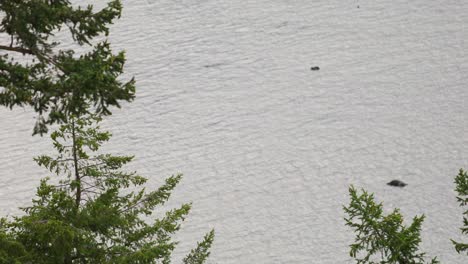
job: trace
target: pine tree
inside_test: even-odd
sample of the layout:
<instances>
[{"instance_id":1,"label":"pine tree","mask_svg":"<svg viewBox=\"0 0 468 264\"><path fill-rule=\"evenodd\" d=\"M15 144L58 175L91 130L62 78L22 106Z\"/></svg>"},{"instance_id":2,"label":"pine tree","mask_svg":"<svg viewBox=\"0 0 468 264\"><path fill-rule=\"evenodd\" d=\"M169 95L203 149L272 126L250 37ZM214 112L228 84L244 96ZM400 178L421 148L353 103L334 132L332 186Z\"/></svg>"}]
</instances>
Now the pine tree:
<instances>
[{"instance_id":1,"label":"pine tree","mask_svg":"<svg viewBox=\"0 0 468 264\"><path fill-rule=\"evenodd\" d=\"M468 176L467 172L462 169L460 169L458 174L455 178L456 189L455 190L459 196L456 197L461 207L465 207L465 211L463 213L463 225L460 229L463 235L468 235L468 207L468 192ZM453 243L457 252L460 253L465 252L468 256L468 243L457 242L452 239L452 243Z\"/></svg>"},{"instance_id":2,"label":"pine tree","mask_svg":"<svg viewBox=\"0 0 468 264\"><path fill-rule=\"evenodd\" d=\"M345 220L347 226L351 227L356 234L355 243L350 245L350 256L354 258L358 264L376 263L385 264L420 264L424 263L425 253L419 251L419 243L421 242L420 233L424 216L417 216L413 218L413 222L408 226L403 226L403 217L398 209L387 215L383 215L383 204L376 204L373 194L370 194L363 190L359 195L357 190L351 186L349 192L351 200L349 206L343 208L348 217ZM430 263L434 264L439 263L435 257Z\"/></svg>"},{"instance_id":3,"label":"pine tree","mask_svg":"<svg viewBox=\"0 0 468 264\"><path fill-rule=\"evenodd\" d=\"M166 179L164 184L156 190L147 192L142 186L147 179L133 172L126 172L121 168L132 160L133 156L119 156L107 154L97 154L101 144L109 140L111 135L107 132L101 132L95 124L100 121L100 117L91 116L78 118L72 117L56 131L51 134L54 147L59 154L55 157L43 155L35 159L37 163L59 177L59 182L53 178L42 179L37 191L37 195L31 206L24 208L25 215L8 222L3 220L0 231L0 243L7 244L12 248L3 253L0 248L0 263L29 263L155 263L170 263L172 253L177 243L170 237L177 231L190 210L191 204L184 204L178 208L169 211L159 218L148 222L143 219L151 217L156 207L162 205L169 199L171 192L181 180L181 175L172 176ZM203 264L209 254L209 249L213 241L214 234L212 230L184 260L185 263Z\"/></svg>"},{"instance_id":4,"label":"pine tree","mask_svg":"<svg viewBox=\"0 0 468 264\"><path fill-rule=\"evenodd\" d=\"M17 106L30 106L39 114L33 133L45 133L49 124L64 122L69 115L80 116L91 112L103 115L111 114L109 106L119 106L119 101L130 101L134 99L135 89L133 79L123 83L118 78L123 72L125 57L123 52L113 53L109 43L105 40L97 42L95 37L108 35L110 24L121 15L122 7L120 0L109 1L106 7L96 12L91 5L85 7L74 6L67 0L17 0L13 1L0 1L0 39L10 43L0 43L0 79L0 104L10 108ZM74 50L61 48L55 34L66 30L71 33L73 43L83 46L87 52L83 54L77 54Z\"/></svg>"}]
</instances>

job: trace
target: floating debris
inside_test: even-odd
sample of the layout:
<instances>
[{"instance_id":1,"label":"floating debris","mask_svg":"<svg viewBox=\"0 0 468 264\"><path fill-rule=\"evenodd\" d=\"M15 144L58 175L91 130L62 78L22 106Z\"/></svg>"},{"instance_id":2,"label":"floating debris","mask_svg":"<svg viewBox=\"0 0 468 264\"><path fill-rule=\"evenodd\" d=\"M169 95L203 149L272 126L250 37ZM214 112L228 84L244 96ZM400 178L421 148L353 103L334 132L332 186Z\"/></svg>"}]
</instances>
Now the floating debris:
<instances>
[{"instance_id":1,"label":"floating debris","mask_svg":"<svg viewBox=\"0 0 468 264\"><path fill-rule=\"evenodd\" d=\"M220 62L222 63L216 63L204 65L203 67L207 68L211 68L223 66L227 63Z\"/></svg>"},{"instance_id":2,"label":"floating debris","mask_svg":"<svg viewBox=\"0 0 468 264\"><path fill-rule=\"evenodd\" d=\"M393 180L389 182L388 181L387 185L397 187L405 187L407 184L399 180Z\"/></svg>"},{"instance_id":3,"label":"floating debris","mask_svg":"<svg viewBox=\"0 0 468 264\"><path fill-rule=\"evenodd\" d=\"M320 67L316 66L309 68L313 71L317 71L320 70Z\"/></svg>"}]
</instances>

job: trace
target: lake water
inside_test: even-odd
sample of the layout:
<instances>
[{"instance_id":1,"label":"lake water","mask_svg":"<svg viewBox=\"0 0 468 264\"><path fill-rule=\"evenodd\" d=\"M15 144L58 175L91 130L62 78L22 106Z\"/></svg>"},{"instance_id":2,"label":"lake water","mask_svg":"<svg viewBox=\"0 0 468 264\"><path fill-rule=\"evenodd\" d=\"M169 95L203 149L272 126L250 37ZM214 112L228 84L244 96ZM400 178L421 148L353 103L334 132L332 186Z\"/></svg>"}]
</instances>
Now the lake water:
<instances>
[{"instance_id":1,"label":"lake water","mask_svg":"<svg viewBox=\"0 0 468 264\"><path fill-rule=\"evenodd\" d=\"M351 263L347 247L353 240L353 234L344 226L342 206L348 202L347 188L350 184L370 190L389 210L398 206L409 221L415 215L425 214L422 247L431 256L438 256L442 263L463 263L467 259L456 254L449 239L458 239L463 217L455 199L453 178L461 167L468 167L467 101L468 97L468 2L459 0L367 1L247 0L243 1L209 0L124 1L124 15L112 28L110 40L116 50L127 50L126 77L136 76L138 89L136 101L119 109L103 123L115 136L104 150L115 153L136 154L136 161L129 167L150 178L149 186L155 188L169 175L180 172L186 176L166 208L170 208L186 201L193 201L193 210L178 236L181 242L174 256L179 261L211 227L216 229L216 237L209 263ZM34 164L31 157L51 150L48 138L30 137L35 117L29 110L0 108L0 212L2 216L18 214L17 207L28 204L41 177L49 175ZM398 178L409 184L403 189L388 187L385 182ZM321 67L319 71L310 71L313 66Z\"/></svg>"}]
</instances>

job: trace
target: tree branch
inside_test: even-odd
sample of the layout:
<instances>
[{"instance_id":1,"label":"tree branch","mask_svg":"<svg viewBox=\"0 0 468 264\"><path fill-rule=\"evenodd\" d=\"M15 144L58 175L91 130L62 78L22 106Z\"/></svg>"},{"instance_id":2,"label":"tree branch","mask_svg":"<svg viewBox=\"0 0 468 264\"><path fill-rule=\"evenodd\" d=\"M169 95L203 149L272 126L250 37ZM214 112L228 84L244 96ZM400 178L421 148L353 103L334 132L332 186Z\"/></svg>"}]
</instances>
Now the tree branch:
<instances>
[{"instance_id":1,"label":"tree branch","mask_svg":"<svg viewBox=\"0 0 468 264\"><path fill-rule=\"evenodd\" d=\"M25 54L29 54L34 55L34 54L31 50L19 47L14 47L2 45L0 45L0 49L11 51L18 52Z\"/></svg>"},{"instance_id":2,"label":"tree branch","mask_svg":"<svg viewBox=\"0 0 468 264\"><path fill-rule=\"evenodd\" d=\"M40 53L36 53L32 50L19 47L14 47L10 46L0 45L0 50L4 50L18 52L24 54L28 54L37 56L38 59L43 60L44 60L55 66L61 71L65 73L65 71L54 59Z\"/></svg>"}]
</instances>

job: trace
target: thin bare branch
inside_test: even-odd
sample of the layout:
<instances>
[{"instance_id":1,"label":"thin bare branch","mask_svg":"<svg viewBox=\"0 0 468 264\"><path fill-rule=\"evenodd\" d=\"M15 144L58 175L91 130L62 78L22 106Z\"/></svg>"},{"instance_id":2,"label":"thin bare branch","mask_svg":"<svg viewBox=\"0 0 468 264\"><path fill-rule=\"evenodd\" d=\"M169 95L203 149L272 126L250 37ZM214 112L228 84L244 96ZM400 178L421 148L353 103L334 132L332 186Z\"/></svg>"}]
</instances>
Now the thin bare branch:
<instances>
[{"instance_id":1,"label":"thin bare branch","mask_svg":"<svg viewBox=\"0 0 468 264\"><path fill-rule=\"evenodd\" d=\"M0 49L9 51L18 52L23 54L27 54L34 55L33 51L31 50L20 47L14 47L2 45L0 45Z\"/></svg>"}]
</instances>

